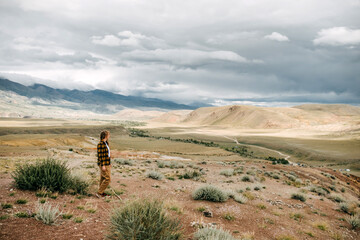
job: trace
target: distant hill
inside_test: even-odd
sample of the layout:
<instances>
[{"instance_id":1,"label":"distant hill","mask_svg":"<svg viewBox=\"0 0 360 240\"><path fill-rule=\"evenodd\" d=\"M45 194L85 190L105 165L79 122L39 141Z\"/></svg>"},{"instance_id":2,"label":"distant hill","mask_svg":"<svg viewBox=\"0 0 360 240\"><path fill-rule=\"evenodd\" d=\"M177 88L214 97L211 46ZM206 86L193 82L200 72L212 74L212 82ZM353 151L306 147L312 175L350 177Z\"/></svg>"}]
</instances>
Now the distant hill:
<instances>
[{"instance_id":1,"label":"distant hill","mask_svg":"<svg viewBox=\"0 0 360 240\"><path fill-rule=\"evenodd\" d=\"M158 110L164 109L168 110L189 109L195 109L197 106L192 106L174 103L174 102L153 98L148 98L132 96L126 96L101 90L83 91L79 90L55 89L42 84L35 84L31 86L25 86L7 79L0 77L0 90L9 92L13 92L19 95L29 98L34 99L33 104L44 105L43 101L45 100L46 104L51 105L57 105L62 101L61 107L66 109L67 105L62 102L78 103L76 106L69 104L69 109L83 109L105 114L114 113L127 108L132 108L146 110ZM35 100L39 98L39 102Z\"/></svg>"},{"instance_id":2,"label":"distant hill","mask_svg":"<svg viewBox=\"0 0 360 240\"><path fill-rule=\"evenodd\" d=\"M346 129L352 127L360 128L360 107L342 104L306 104L301 106L289 107L262 107L243 105L239 105L216 107L207 107L199 108L186 114L181 116L171 112L166 113L152 120L160 122L177 123L198 126L219 126L233 128L266 129L316 128Z\"/></svg>"}]
</instances>

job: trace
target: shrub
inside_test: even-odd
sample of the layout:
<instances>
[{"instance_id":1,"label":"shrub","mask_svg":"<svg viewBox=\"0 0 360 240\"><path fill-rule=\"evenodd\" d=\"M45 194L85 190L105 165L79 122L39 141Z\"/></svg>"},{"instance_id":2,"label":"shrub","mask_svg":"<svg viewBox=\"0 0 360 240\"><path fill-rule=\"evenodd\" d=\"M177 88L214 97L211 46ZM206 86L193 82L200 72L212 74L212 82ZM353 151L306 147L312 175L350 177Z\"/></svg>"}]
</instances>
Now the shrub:
<instances>
[{"instance_id":1,"label":"shrub","mask_svg":"<svg viewBox=\"0 0 360 240\"><path fill-rule=\"evenodd\" d=\"M330 192L325 188L317 186L311 186L310 189L310 191L316 193L320 196L324 196L328 194Z\"/></svg>"},{"instance_id":2,"label":"shrub","mask_svg":"<svg viewBox=\"0 0 360 240\"><path fill-rule=\"evenodd\" d=\"M203 186L198 188L193 192L192 196L194 200L203 200L217 202L225 202L228 198L228 194L215 186L207 185L208 186Z\"/></svg>"},{"instance_id":3,"label":"shrub","mask_svg":"<svg viewBox=\"0 0 360 240\"><path fill-rule=\"evenodd\" d=\"M52 159L47 159L45 160L40 160L33 164L27 164L18 166L12 175L13 179L15 180L15 184L17 188L25 190L36 190L45 189L48 191L54 192L57 191L61 193L73 188L76 192L78 190L78 186L81 182L77 179L71 177L69 169L64 162Z\"/></svg>"},{"instance_id":4,"label":"shrub","mask_svg":"<svg viewBox=\"0 0 360 240\"><path fill-rule=\"evenodd\" d=\"M164 178L162 177L164 177L162 173L154 171L151 171L147 173L147 177L150 178L157 180L160 180Z\"/></svg>"},{"instance_id":5,"label":"shrub","mask_svg":"<svg viewBox=\"0 0 360 240\"><path fill-rule=\"evenodd\" d=\"M232 169L224 169L226 170L222 170L220 173L220 175L225 175L223 176L229 177L234 175L234 170Z\"/></svg>"},{"instance_id":6,"label":"shrub","mask_svg":"<svg viewBox=\"0 0 360 240\"><path fill-rule=\"evenodd\" d=\"M348 203L344 202L341 202L339 205L339 210L340 210L345 213L350 213L349 208L349 207Z\"/></svg>"},{"instance_id":7,"label":"shrub","mask_svg":"<svg viewBox=\"0 0 360 240\"><path fill-rule=\"evenodd\" d=\"M243 176L241 180L244 182L251 182L251 180L250 176L244 175L246 176Z\"/></svg>"},{"instance_id":8,"label":"shrub","mask_svg":"<svg viewBox=\"0 0 360 240\"><path fill-rule=\"evenodd\" d=\"M302 194L298 193L294 193L291 195L291 199L294 199L299 200L303 202L307 201L306 200L306 197Z\"/></svg>"},{"instance_id":9,"label":"shrub","mask_svg":"<svg viewBox=\"0 0 360 240\"><path fill-rule=\"evenodd\" d=\"M130 159L116 159L113 161L121 165L127 165L132 166L134 165L134 161L133 161Z\"/></svg>"},{"instance_id":10,"label":"shrub","mask_svg":"<svg viewBox=\"0 0 360 240\"><path fill-rule=\"evenodd\" d=\"M193 171L187 171L182 175L178 176L181 178L188 179L196 179L201 176L201 173L195 170Z\"/></svg>"},{"instance_id":11,"label":"shrub","mask_svg":"<svg viewBox=\"0 0 360 240\"><path fill-rule=\"evenodd\" d=\"M239 203L243 204L246 203L248 199L247 200L247 196L246 198L245 196L241 194L238 194L234 196L234 200Z\"/></svg>"},{"instance_id":12,"label":"shrub","mask_svg":"<svg viewBox=\"0 0 360 240\"><path fill-rule=\"evenodd\" d=\"M88 193L89 188L90 184L88 180L84 178L86 177L78 172L77 173L73 173L71 174L70 189L72 189L75 193L82 194L84 195Z\"/></svg>"},{"instance_id":13,"label":"shrub","mask_svg":"<svg viewBox=\"0 0 360 240\"><path fill-rule=\"evenodd\" d=\"M207 227L199 229L194 234L194 240L235 240L237 239L233 237L229 231L218 228Z\"/></svg>"},{"instance_id":14,"label":"shrub","mask_svg":"<svg viewBox=\"0 0 360 240\"><path fill-rule=\"evenodd\" d=\"M55 224L58 218L62 213L60 211L58 206L53 206L49 203L45 203L43 204L38 204L37 207L37 213L35 217L37 220L41 220L44 223L48 225L52 225Z\"/></svg>"},{"instance_id":15,"label":"shrub","mask_svg":"<svg viewBox=\"0 0 360 240\"><path fill-rule=\"evenodd\" d=\"M331 200L339 203L344 202L344 200L341 196L337 195L330 195L328 198Z\"/></svg>"},{"instance_id":16,"label":"shrub","mask_svg":"<svg viewBox=\"0 0 360 240\"><path fill-rule=\"evenodd\" d=\"M360 227L360 216L358 215L352 215L354 216L349 216L344 219L351 225L352 229L355 229Z\"/></svg>"},{"instance_id":17,"label":"shrub","mask_svg":"<svg viewBox=\"0 0 360 240\"><path fill-rule=\"evenodd\" d=\"M132 239L151 240L155 239L162 240L172 240L181 239L180 224L179 220L172 219L164 211L163 203L157 200L145 200L141 199L136 201L127 203L121 207L114 210L111 216L110 223L110 233L108 237L110 239Z\"/></svg>"}]
</instances>

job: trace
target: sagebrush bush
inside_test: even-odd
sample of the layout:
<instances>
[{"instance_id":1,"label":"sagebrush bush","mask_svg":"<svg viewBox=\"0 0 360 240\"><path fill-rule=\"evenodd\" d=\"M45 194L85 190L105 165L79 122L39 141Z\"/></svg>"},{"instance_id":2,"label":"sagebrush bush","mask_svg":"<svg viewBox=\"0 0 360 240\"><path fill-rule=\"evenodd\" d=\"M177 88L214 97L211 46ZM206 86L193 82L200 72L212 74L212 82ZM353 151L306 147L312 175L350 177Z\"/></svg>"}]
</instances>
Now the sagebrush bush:
<instances>
[{"instance_id":1,"label":"sagebrush bush","mask_svg":"<svg viewBox=\"0 0 360 240\"><path fill-rule=\"evenodd\" d=\"M121 165L127 165L132 166L134 165L134 161L130 159L116 159L113 161Z\"/></svg>"},{"instance_id":2,"label":"sagebrush bush","mask_svg":"<svg viewBox=\"0 0 360 240\"><path fill-rule=\"evenodd\" d=\"M159 180L163 179L164 175L162 173L154 171L150 171L147 173L147 177L157 180Z\"/></svg>"},{"instance_id":3,"label":"sagebrush bush","mask_svg":"<svg viewBox=\"0 0 360 240\"><path fill-rule=\"evenodd\" d=\"M234 170L232 169L224 169L226 170L222 170L220 173L220 175L225 175L223 176L229 177L234 175Z\"/></svg>"},{"instance_id":4,"label":"sagebrush bush","mask_svg":"<svg viewBox=\"0 0 360 240\"><path fill-rule=\"evenodd\" d=\"M233 237L229 231L218 228L206 227L204 228L198 229L194 234L194 235L193 239L196 240L237 240L237 239Z\"/></svg>"},{"instance_id":5,"label":"sagebrush bush","mask_svg":"<svg viewBox=\"0 0 360 240\"><path fill-rule=\"evenodd\" d=\"M291 199L294 199L299 200L303 202L307 201L306 200L306 196L302 194L298 193L294 193L291 195Z\"/></svg>"},{"instance_id":6,"label":"sagebrush bush","mask_svg":"<svg viewBox=\"0 0 360 240\"><path fill-rule=\"evenodd\" d=\"M346 202L341 202L339 205L339 210L340 210L345 213L349 213L350 212L349 209L349 204Z\"/></svg>"},{"instance_id":7,"label":"sagebrush bush","mask_svg":"<svg viewBox=\"0 0 360 240\"><path fill-rule=\"evenodd\" d=\"M45 189L52 192L58 192L62 193L70 189L72 189L77 192L80 191L80 192L84 190L84 185L80 186L78 185L84 184L80 180L71 176L70 171L65 162L60 161L52 159L48 159L44 160L39 160L33 164L26 164L18 166L12 175L13 179L15 180L15 184L17 188L25 190L38 190Z\"/></svg>"},{"instance_id":8,"label":"sagebrush bush","mask_svg":"<svg viewBox=\"0 0 360 240\"><path fill-rule=\"evenodd\" d=\"M237 202L243 204L247 202L248 200L246 196L245 198L245 196L241 194L236 194L238 195L235 195L233 199Z\"/></svg>"},{"instance_id":9,"label":"sagebrush bush","mask_svg":"<svg viewBox=\"0 0 360 240\"><path fill-rule=\"evenodd\" d=\"M108 239L117 240L133 239L150 240L176 240L182 238L181 227L179 220L174 219L168 216L164 210L163 203L158 200L146 200L140 199L136 201L129 202L119 208L115 209L112 214L110 220L110 234L108 235Z\"/></svg>"},{"instance_id":10,"label":"sagebrush bush","mask_svg":"<svg viewBox=\"0 0 360 240\"><path fill-rule=\"evenodd\" d=\"M187 171L182 175L179 176L179 178L190 179L196 179L200 177L201 175L202 174L198 171L194 170L192 171Z\"/></svg>"},{"instance_id":11,"label":"sagebrush bush","mask_svg":"<svg viewBox=\"0 0 360 240\"><path fill-rule=\"evenodd\" d=\"M59 209L59 207L57 206L53 206L48 202L46 203L37 205L37 212L35 217L37 220L41 220L44 223L48 225L52 225L55 224L58 218L62 213Z\"/></svg>"},{"instance_id":12,"label":"sagebrush bush","mask_svg":"<svg viewBox=\"0 0 360 240\"><path fill-rule=\"evenodd\" d=\"M228 198L228 194L217 187L209 185L205 186L203 186L196 189L192 194L193 199L196 200L204 200L216 202L225 202Z\"/></svg>"}]
</instances>

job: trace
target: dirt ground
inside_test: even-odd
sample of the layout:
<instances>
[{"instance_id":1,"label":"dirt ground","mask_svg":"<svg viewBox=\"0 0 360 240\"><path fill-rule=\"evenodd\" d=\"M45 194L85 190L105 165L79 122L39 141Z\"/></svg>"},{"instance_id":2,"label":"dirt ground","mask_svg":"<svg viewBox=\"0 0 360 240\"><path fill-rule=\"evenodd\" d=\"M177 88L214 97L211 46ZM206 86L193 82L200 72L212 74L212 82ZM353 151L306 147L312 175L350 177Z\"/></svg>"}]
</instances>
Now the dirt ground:
<instances>
[{"instance_id":1,"label":"dirt ground","mask_svg":"<svg viewBox=\"0 0 360 240\"><path fill-rule=\"evenodd\" d=\"M305 167L273 164L269 161L258 159L247 159L215 148L196 145L189 143L175 143L164 140L150 140L143 138L112 138L112 153L114 158L131 160L133 165L124 165L113 161L111 187L120 194L121 200L112 195L100 200L93 195L96 191L99 176L94 147L95 139L85 136L66 137L69 141L63 141L60 135L51 137L48 142L43 143L40 137L28 142L25 135L16 142L13 138L8 139L1 137L0 156L0 204L10 203L13 207L0 209L0 239L34 239L38 240L59 239L92 239L97 240L105 238L108 231L110 215L113 209L135 199L158 198L163 200L168 214L180 220L183 227L185 239L191 239L195 230L194 223L202 225L211 224L228 230L236 237L240 239L245 236L249 236L253 239L281 239L286 236L293 239L360 239L359 230L353 230L345 220L348 214L339 211L339 203L331 200L330 195L338 195L347 202L353 202L359 205L360 183L355 179L327 168ZM50 157L67 161L72 171L80 171L92 181L90 196L59 194L56 199L46 198L51 204L56 205L65 213L72 213L73 217L68 220L60 218L57 225L49 226L33 218L20 218L15 215L19 212L35 213L39 198L31 191L22 191L15 188L11 175L17 164L33 161L39 158ZM216 186L225 191L230 190L241 193L249 199L244 205L230 199L222 203L217 203L192 199L192 193L196 188L208 184ZM312 185L333 188L328 196L320 196L309 190ZM179 176L187 171L197 171L203 173L198 179L179 179ZM182 168L158 168L157 161L175 162L185 167ZM155 170L164 174L165 178L161 180L149 179L145 174L150 170ZM306 203L291 198L291 194L301 192L307 197ZM240 170L236 175L226 177L220 173L227 169ZM212 218L205 217L199 208L209 209L213 214ZM27 199L27 204L16 204L17 199ZM241 181L244 176L249 176L253 182ZM77 217L81 217L83 221L79 224L73 220ZM296 176L297 182L289 180L289 175Z\"/></svg>"}]
</instances>

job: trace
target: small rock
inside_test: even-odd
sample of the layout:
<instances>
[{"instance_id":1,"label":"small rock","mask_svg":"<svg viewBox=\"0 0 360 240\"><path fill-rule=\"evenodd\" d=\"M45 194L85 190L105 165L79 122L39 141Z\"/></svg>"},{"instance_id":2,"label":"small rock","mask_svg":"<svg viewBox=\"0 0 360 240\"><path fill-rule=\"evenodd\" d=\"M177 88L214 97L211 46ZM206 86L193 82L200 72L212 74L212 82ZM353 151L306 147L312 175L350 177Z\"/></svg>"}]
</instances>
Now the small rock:
<instances>
[{"instance_id":1,"label":"small rock","mask_svg":"<svg viewBox=\"0 0 360 240\"><path fill-rule=\"evenodd\" d=\"M213 213L209 210L205 210L203 213L203 214L205 217L209 217L209 218L213 217Z\"/></svg>"}]
</instances>

